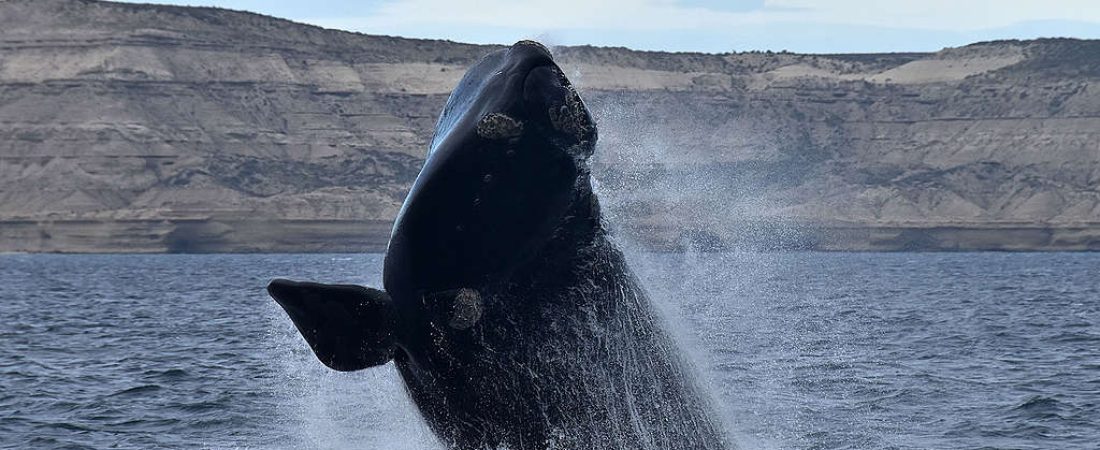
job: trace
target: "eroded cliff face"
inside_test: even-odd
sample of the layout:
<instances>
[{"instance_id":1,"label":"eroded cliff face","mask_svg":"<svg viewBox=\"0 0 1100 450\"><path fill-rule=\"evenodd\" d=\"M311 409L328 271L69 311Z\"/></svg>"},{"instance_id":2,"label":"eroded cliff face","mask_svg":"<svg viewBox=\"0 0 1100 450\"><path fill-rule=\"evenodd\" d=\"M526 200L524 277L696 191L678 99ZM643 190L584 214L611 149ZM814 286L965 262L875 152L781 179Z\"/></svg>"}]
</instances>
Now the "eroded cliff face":
<instances>
[{"instance_id":1,"label":"eroded cliff face","mask_svg":"<svg viewBox=\"0 0 1100 450\"><path fill-rule=\"evenodd\" d=\"M363 35L322 29L253 14L215 9L123 4L77 0L0 0L0 251L329 251L382 249L390 224L421 164L438 111L467 66L493 47ZM1100 42L1068 40L982 43L932 54L826 55L747 53L716 55L641 52L611 48L571 47L554 50L598 118L602 137L594 164L607 211L622 234L656 248L752 246L871 249L1002 248L1077 249L1100 247Z\"/></svg>"},{"instance_id":2,"label":"eroded cliff face","mask_svg":"<svg viewBox=\"0 0 1100 450\"><path fill-rule=\"evenodd\" d=\"M1100 41L1050 40L1046 41L984 43L927 55L840 55L740 54L722 56L731 68L696 75L691 89L606 91L594 94L607 149L617 188L629 186L638 196L622 199L631 209L625 214L666 233L693 233L751 245L865 249L1044 248L1098 248L1096 228L1100 219L1100 53ZM633 162L661 161L648 171Z\"/></svg>"}]
</instances>

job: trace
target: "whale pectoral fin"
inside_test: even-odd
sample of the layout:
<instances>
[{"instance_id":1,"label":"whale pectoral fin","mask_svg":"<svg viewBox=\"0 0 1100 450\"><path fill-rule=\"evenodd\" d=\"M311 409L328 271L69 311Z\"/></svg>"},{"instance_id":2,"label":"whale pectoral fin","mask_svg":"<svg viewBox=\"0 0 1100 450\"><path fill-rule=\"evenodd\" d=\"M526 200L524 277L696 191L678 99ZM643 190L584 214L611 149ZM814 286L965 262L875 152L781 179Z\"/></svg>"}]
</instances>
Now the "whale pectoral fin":
<instances>
[{"instance_id":1,"label":"whale pectoral fin","mask_svg":"<svg viewBox=\"0 0 1100 450\"><path fill-rule=\"evenodd\" d=\"M384 291L355 285L333 285L277 279L268 284L268 292L287 313L320 361L330 368L340 371L354 371L386 363L393 358L395 350L394 333L394 309L390 298Z\"/></svg>"}]
</instances>

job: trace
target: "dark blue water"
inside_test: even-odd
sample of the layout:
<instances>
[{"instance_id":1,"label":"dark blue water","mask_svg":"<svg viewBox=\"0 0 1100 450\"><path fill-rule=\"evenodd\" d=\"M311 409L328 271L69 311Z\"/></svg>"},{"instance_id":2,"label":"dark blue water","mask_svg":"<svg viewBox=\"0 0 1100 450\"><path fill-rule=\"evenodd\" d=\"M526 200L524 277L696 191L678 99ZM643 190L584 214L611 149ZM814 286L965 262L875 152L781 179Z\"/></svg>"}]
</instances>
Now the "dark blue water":
<instances>
[{"instance_id":1,"label":"dark blue water","mask_svg":"<svg viewBox=\"0 0 1100 450\"><path fill-rule=\"evenodd\" d=\"M633 255L635 267L703 372L704 379L743 448L814 449L945 448L1096 449L1100 435L1100 254L919 254L733 253L729 254ZM380 262L378 255L122 256L0 255L0 448L348 448L421 449L438 447L408 400L392 366L348 374L331 372L319 365L287 319L266 296L262 287L274 276L378 285Z\"/></svg>"}]
</instances>

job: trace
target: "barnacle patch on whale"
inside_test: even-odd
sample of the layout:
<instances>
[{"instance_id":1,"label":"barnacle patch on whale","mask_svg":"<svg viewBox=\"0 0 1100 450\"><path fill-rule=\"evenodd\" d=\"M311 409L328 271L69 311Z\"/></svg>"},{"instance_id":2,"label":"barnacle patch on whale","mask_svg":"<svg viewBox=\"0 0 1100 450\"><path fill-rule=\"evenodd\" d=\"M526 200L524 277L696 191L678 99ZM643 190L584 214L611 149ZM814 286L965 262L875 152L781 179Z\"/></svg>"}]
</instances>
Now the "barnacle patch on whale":
<instances>
[{"instance_id":1,"label":"barnacle patch on whale","mask_svg":"<svg viewBox=\"0 0 1100 450\"><path fill-rule=\"evenodd\" d=\"M476 127L476 133L483 138L492 140L507 139L519 137L523 131L523 123L507 115L499 113L490 113L483 117L478 123Z\"/></svg>"},{"instance_id":2,"label":"barnacle patch on whale","mask_svg":"<svg viewBox=\"0 0 1100 450\"><path fill-rule=\"evenodd\" d=\"M592 125L588 117L584 104L575 90L570 88L568 93L564 99L564 103L552 105L549 110L548 113L551 124L557 130L580 139L587 133L591 131Z\"/></svg>"}]
</instances>

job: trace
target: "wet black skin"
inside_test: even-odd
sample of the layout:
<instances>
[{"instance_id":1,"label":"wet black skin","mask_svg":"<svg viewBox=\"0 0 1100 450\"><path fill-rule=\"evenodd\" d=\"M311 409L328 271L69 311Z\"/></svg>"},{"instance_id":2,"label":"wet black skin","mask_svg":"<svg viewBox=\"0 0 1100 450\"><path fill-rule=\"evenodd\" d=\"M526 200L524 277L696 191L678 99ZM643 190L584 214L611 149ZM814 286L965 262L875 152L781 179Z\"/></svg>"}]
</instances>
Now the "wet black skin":
<instances>
[{"instance_id":1,"label":"wet black skin","mask_svg":"<svg viewBox=\"0 0 1100 450\"><path fill-rule=\"evenodd\" d=\"M413 400L439 439L453 449L508 448L512 449L591 448L715 449L728 447L716 420L619 250L609 241L592 188L587 162L596 144L596 125L545 47L526 40L489 55L471 68L452 94L440 118L429 155L397 218L385 258L384 291L352 286L273 281L268 291L286 310L322 362L337 370L357 370L394 360Z\"/></svg>"},{"instance_id":2,"label":"wet black skin","mask_svg":"<svg viewBox=\"0 0 1100 450\"><path fill-rule=\"evenodd\" d=\"M572 90L546 50L540 44L519 44L488 56L470 70L454 90L440 118L427 161L409 193L394 227L385 262L385 288L392 297L405 298L425 292L477 286L504 278L544 248L552 233L561 226L567 211L590 196L591 192L575 192L575 186L587 184L588 174L582 160L591 154L596 139L595 124L582 105L578 120L585 129L576 135L554 129L547 111L553 106L563 107ZM477 131L485 116L500 113L522 124L522 131L517 137L502 137Z\"/></svg>"}]
</instances>

